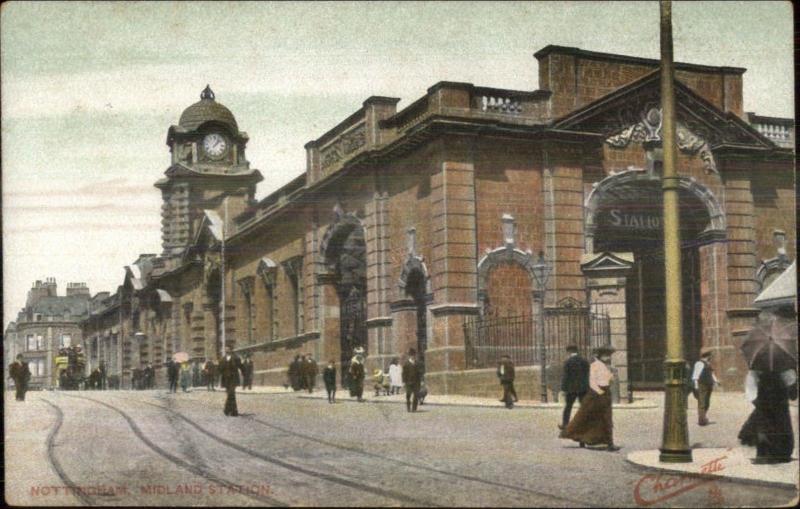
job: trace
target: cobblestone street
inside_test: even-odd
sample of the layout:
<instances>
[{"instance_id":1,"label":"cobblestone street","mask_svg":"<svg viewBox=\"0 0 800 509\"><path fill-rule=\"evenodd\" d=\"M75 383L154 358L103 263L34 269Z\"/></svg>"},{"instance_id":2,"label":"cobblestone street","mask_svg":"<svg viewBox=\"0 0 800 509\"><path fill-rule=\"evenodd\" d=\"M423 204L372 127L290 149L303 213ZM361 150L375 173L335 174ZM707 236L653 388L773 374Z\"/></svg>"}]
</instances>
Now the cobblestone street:
<instances>
[{"instance_id":1,"label":"cobblestone street","mask_svg":"<svg viewBox=\"0 0 800 509\"><path fill-rule=\"evenodd\" d=\"M256 392L238 395L240 419L223 416L224 393L199 390L186 394L152 391L30 392L25 403L18 403L6 393L6 455L16 460L6 462L6 502L13 505L218 505L247 506L281 505L436 506L645 506L684 507L785 505L796 499L796 490L723 481L705 482L681 491L655 488L649 473L625 461L625 453L659 447L662 413L658 394L651 395L660 407L614 411L615 439L624 449L616 453L578 448L577 444L556 438L559 408L512 409L424 405L417 414L406 413L404 405L342 402L335 405L289 393ZM695 447L736 447L736 432L748 414L741 394L719 394L712 405L712 426L697 428L695 408L689 408L690 438ZM795 423L798 408L791 406Z\"/></svg>"}]
</instances>

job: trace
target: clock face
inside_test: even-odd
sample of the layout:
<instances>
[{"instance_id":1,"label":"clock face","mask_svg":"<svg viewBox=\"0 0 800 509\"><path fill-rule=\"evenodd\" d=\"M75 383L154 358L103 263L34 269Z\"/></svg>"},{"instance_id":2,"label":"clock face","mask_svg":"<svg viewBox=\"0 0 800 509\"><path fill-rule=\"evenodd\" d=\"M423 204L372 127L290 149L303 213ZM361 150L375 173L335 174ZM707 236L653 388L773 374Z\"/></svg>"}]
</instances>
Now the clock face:
<instances>
[{"instance_id":1,"label":"clock face","mask_svg":"<svg viewBox=\"0 0 800 509\"><path fill-rule=\"evenodd\" d=\"M227 142L224 136L218 133L212 133L205 136L203 140L203 147L206 154L212 158L219 158L227 151Z\"/></svg>"}]
</instances>

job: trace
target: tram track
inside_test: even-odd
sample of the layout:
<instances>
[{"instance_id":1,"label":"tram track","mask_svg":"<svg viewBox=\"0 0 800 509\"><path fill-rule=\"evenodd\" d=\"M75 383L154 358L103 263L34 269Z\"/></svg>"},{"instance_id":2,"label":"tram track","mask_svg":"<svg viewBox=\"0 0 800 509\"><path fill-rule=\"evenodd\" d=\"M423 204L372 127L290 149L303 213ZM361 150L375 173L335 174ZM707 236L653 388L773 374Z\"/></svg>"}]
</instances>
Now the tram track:
<instances>
[{"instance_id":1,"label":"tram track","mask_svg":"<svg viewBox=\"0 0 800 509\"><path fill-rule=\"evenodd\" d=\"M63 424L64 416L62 409L57 405L45 398L40 398L55 411L56 417L56 422L48 435L46 442L46 448L48 460L53 468L53 469L64 485L70 488L72 493L83 505L90 506L97 505L92 497L83 492L66 473L60 462L55 455L55 440Z\"/></svg>"},{"instance_id":2,"label":"tram track","mask_svg":"<svg viewBox=\"0 0 800 509\"><path fill-rule=\"evenodd\" d=\"M427 507L441 507L440 505L428 500L423 500L398 492L377 487L336 475L319 472L281 460L248 448L219 436L201 426L178 411L165 406L133 398L136 402L152 406L171 413L184 422L215 441L244 454L283 468L290 471L336 484L406 504ZM201 469L178 458L163 450L146 438L127 413L113 405L83 396L70 395L69 397L87 400L108 407L123 416L139 439L143 441L149 447L172 462L189 469L194 473L222 485L227 486L227 481L214 479L210 479ZM286 504L273 502L269 504L286 506ZM245 495L252 498L258 495Z\"/></svg>"},{"instance_id":3,"label":"tram track","mask_svg":"<svg viewBox=\"0 0 800 509\"><path fill-rule=\"evenodd\" d=\"M228 481L209 472L205 469L184 460L166 451L150 440L141 430L131 417L124 411L110 404L87 397L74 395L68 395L64 395L71 398L86 400L113 410L121 416L126 422L138 439L154 452L171 463L176 465L204 479L213 483L227 488L238 494L270 506L285 507L290 505L272 497L256 493L252 493L245 491L240 491L238 484Z\"/></svg>"},{"instance_id":4,"label":"tram track","mask_svg":"<svg viewBox=\"0 0 800 509\"><path fill-rule=\"evenodd\" d=\"M475 476L462 474L392 458L351 446L343 445L294 431L255 417L245 416L244 418L263 426L304 440L340 450L358 454L367 457L415 469L426 472L492 487L515 491L517 493L549 499L550 501L586 507L599 507L598 505L523 487L482 478ZM178 411L168 407L150 402L133 398L137 401L172 413L199 431L223 444L245 453L261 458L261 453L256 452L217 436L206 430ZM433 505L428 501L415 501L414 503L425 505Z\"/></svg>"}]
</instances>

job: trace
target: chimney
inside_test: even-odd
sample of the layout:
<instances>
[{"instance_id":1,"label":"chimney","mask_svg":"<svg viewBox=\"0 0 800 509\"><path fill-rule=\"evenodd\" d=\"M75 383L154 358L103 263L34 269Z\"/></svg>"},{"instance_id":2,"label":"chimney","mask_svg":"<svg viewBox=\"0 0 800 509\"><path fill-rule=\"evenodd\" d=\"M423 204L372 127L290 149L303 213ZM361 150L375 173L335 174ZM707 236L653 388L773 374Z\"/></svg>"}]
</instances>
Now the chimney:
<instances>
[{"instance_id":1,"label":"chimney","mask_svg":"<svg viewBox=\"0 0 800 509\"><path fill-rule=\"evenodd\" d=\"M90 291L86 283L82 282L74 282L72 283L68 283L66 293L67 297L71 297L75 296L80 297L90 298Z\"/></svg>"}]
</instances>

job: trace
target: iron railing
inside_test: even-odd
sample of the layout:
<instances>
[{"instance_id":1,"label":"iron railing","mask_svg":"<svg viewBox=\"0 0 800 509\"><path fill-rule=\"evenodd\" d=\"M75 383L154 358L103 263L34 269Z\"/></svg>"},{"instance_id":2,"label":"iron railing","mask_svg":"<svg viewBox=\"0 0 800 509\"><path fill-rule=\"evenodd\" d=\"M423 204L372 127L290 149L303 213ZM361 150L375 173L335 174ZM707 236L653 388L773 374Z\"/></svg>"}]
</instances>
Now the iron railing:
<instances>
[{"instance_id":1,"label":"iron railing","mask_svg":"<svg viewBox=\"0 0 800 509\"><path fill-rule=\"evenodd\" d=\"M508 355L516 366L522 366L539 364L540 332L538 318L530 315L515 316L469 317L464 324L466 363L468 369L495 367L503 355ZM587 307L576 305L569 305L546 309L544 316L545 352L547 365L560 365L567 355L565 350L568 345L576 345L580 353L586 357L590 355L593 348L610 344L610 320L608 314L598 310L592 311Z\"/></svg>"}]
</instances>

